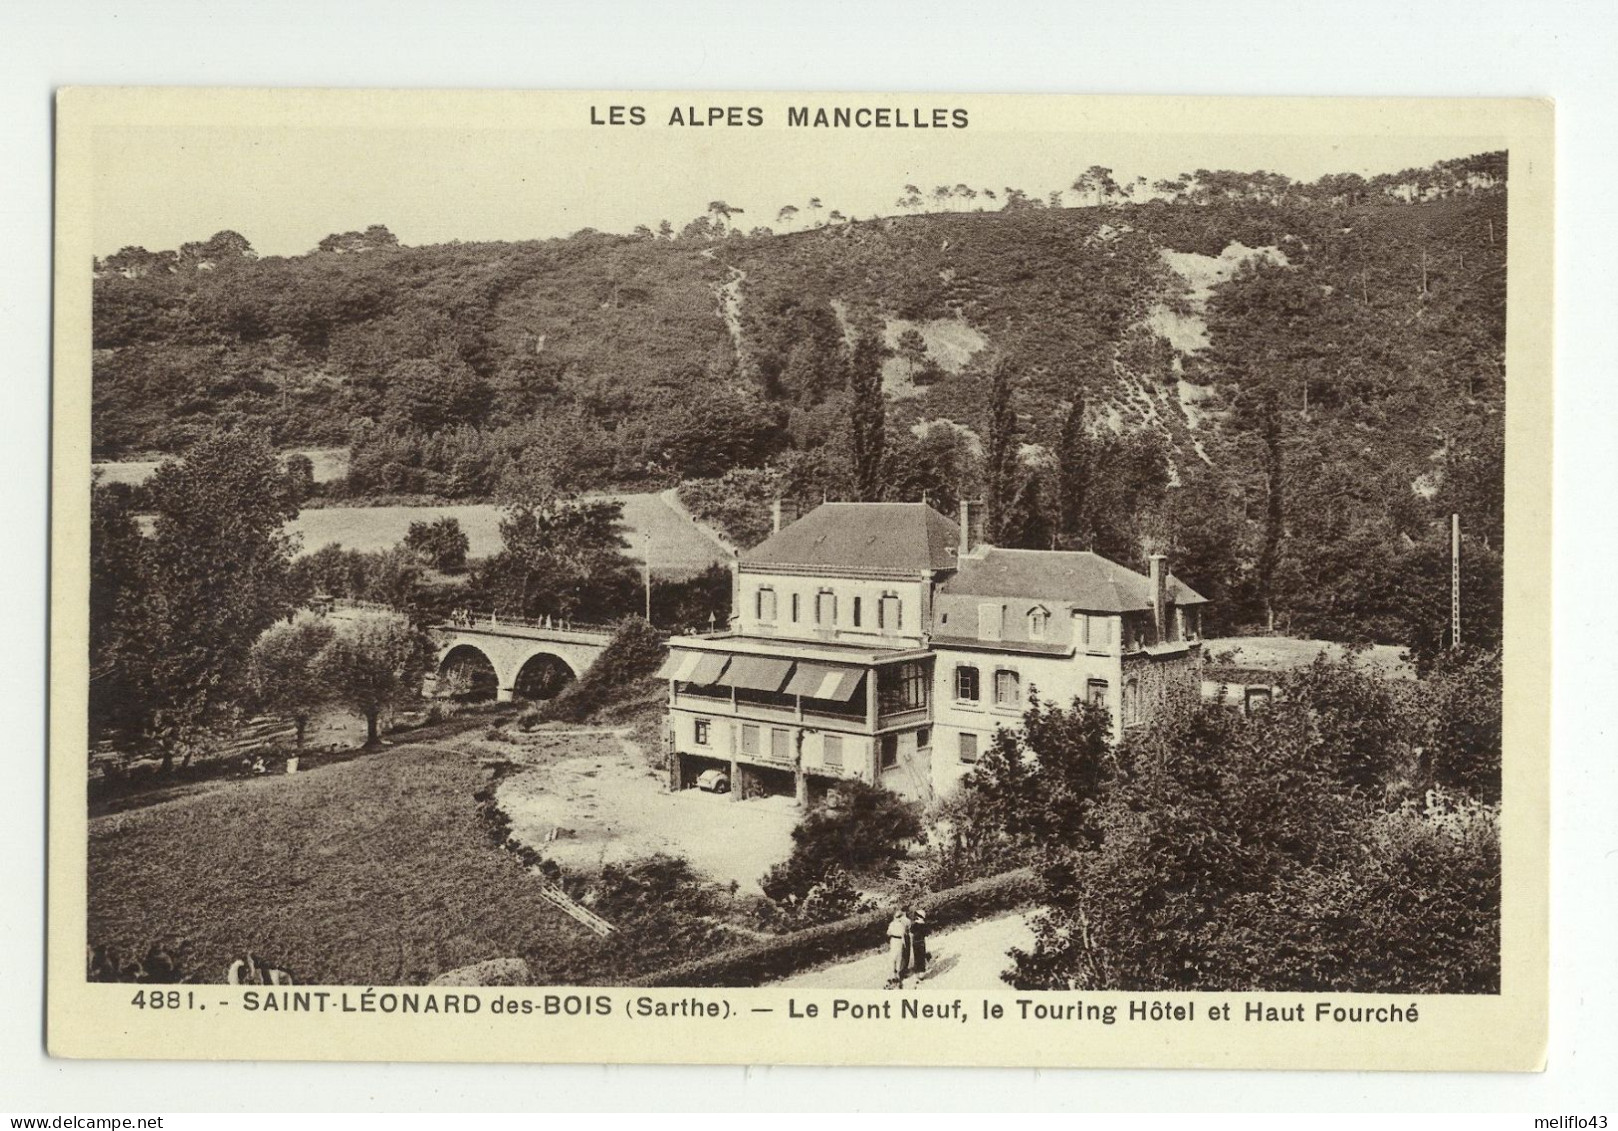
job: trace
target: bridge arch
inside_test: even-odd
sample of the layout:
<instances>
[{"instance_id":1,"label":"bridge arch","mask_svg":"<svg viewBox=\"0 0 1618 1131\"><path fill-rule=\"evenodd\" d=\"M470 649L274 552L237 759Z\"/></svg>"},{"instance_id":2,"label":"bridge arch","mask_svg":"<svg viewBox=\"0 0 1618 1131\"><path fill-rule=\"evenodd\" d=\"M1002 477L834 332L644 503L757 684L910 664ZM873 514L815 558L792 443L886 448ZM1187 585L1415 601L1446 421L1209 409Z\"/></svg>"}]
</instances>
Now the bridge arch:
<instances>
[{"instance_id":1,"label":"bridge arch","mask_svg":"<svg viewBox=\"0 0 1618 1131\"><path fill-rule=\"evenodd\" d=\"M541 650L535 652L523 661L513 677L511 687L514 698L535 701L552 699L577 678L578 674L567 660L551 651Z\"/></svg>"},{"instance_id":2,"label":"bridge arch","mask_svg":"<svg viewBox=\"0 0 1618 1131\"><path fill-rule=\"evenodd\" d=\"M483 701L497 698L502 684L495 663L484 650L471 643L457 642L446 650L438 666L436 686L438 693L469 701Z\"/></svg>"},{"instance_id":3,"label":"bridge arch","mask_svg":"<svg viewBox=\"0 0 1618 1131\"><path fill-rule=\"evenodd\" d=\"M564 628L530 622L497 620L491 616L478 616L435 626L431 632L438 648L437 676L426 683L430 694L463 694L463 676L476 680L476 698L491 698L490 669L493 675L492 697L500 701L550 698L592 666L611 640L612 628L605 626L568 626Z\"/></svg>"}]
</instances>

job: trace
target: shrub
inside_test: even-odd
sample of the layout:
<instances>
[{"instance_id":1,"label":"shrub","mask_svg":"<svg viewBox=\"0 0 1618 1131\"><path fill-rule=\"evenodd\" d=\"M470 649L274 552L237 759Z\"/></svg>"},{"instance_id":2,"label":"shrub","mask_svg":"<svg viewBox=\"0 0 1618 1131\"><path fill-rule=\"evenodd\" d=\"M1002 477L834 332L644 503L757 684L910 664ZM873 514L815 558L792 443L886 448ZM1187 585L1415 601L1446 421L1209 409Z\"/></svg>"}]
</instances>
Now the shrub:
<instances>
[{"instance_id":1,"label":"shrub","mask_svg":"<svg viewBox=\"0 0 1618 1131\"><path fill-rule=\"evenodd\" d=\"M855 780L838 785L839 802L812 808L792 831L794 849L788 860L772 868L760 882L765 894L777 904L800 904L817 885L825 885L834 870L884 869L905 856L907 844L922 834L919 807L886 790Z\"/></svg>"},{"instance_id":2,"label":"shrub","mask_svg":"<svg viewBox=\"0 0 1618 1131\"><path fill-rule=\"evenodd\" d=\"M445 515L432 522L416 521L411 523L403 541L405 547L419 554L436 569L443 571L464 570L470 542L456 517Z\"/></svg>"},{"instance_id":3,"label":"shrub","mask_svg":"<svg viewBox=\"0 0 1618 1131\"><path fill-rule=\"evenodd\" d=\"M1466 649L1439 656L1423 685L1425 696L1425 782L1467 792L1485 802L1499 801L1501 789L1502 721L1501 657L1498 651L1482 652Z\"/></svg>"},{"instance_id":4,"label":"shrub","mask_svg":"<svg viewBox=\"0 0 1618 1131\"><path fill-rule=\"evenodd\" d=\"M864 912L851 918L810 927L777 938L682 963L639 978L632 985L650 987L726 987L755 986L780 979L808 967L883 945L891 908ZM920 900L934 930L980 918L1030 902L1040 889L1033 871L1026 869L978 881Z\"/></svg>"},{"instance_id":5,"label":"shrub","mask_svg":"<svg viewBox=\"0 0 1618 1131\"><path fill-rule=\"evenodd\" d=\"M666 645L664 636L641 618L631 617L620 622L607 646L585 674L540 708L541 718L548 720L583 722L598 710L633 693L635 685L651 676L663 661Z\"/></svg>"}]
</instances>

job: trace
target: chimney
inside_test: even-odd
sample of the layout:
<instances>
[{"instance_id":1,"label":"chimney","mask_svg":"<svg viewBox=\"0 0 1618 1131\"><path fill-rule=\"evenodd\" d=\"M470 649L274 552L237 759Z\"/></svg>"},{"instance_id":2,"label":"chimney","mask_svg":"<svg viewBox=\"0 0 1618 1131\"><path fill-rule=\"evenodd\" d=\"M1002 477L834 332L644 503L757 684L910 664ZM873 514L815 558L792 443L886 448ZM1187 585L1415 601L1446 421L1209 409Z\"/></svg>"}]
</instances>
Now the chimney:
<instances>
[{"instance_id":1,"label":"chimney","mask_svg":"<svg viewBox=\"0 0 1618 1131\"><path fill-rule=\"evenodd\" d=\"M779 533L782 527L782 521L783 507L781 498L777 497L772 501L772 528L774 533Z\"/></svg>"},{"instance_id":2,"label":"chimney","mask_svg":"<svg viewBox=\"0 0 1618 1131\"><path fill-rule=\"evenodd\" d=\"M970 502L964 498L960 501L959 512L959 543L958 558L966 558L971 548L971 521Z\"/></svg>"},{"instance_id":3,"label":"chimney","mask_svg":"<svg viewBox=\"0 0 1618 1131\"><path fill-rule=\"evenodd\" d=\"M1155 636L1155 643L1164 643L1167 637L1167 560L1165 554L1155 553L1150 556L1150 568L1149 573L1152 598Z\"/></svg>"}]
</instances>

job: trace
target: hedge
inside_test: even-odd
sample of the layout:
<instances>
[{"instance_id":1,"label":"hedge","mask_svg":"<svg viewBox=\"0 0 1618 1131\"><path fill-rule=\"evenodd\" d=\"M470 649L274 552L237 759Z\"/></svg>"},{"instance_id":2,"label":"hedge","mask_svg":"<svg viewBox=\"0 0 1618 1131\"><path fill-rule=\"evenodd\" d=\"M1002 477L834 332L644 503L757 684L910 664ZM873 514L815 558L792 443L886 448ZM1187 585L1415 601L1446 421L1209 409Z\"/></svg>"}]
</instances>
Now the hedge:
<instances>
[{"instance_id":1,"label":"hedge","mask_svg":"<svg viewBox=\"0 0 1618 1131\"><path fill-rule=\"evenodd\" d=\"M630 982L631 987L755 987L779 979L811 966L883 946L892 909L875 911L783 935L777 938L685 962ZM1034 870L1024 868L928 895L919 900L934 929L969 921L1034 900L1041 888Z\"/></svg>"}]
</instances>

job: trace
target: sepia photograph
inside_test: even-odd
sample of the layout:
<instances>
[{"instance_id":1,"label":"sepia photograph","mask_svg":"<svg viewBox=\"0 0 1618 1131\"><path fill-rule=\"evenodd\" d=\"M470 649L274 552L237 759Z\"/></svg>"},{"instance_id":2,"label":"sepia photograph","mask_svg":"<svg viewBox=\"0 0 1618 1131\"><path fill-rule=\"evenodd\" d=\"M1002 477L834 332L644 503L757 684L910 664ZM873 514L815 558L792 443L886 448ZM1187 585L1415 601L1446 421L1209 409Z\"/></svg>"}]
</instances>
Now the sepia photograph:
<instances>
[{"instance_id":1,"label":"sepia photograph","mask_svg":"<svg viewBox=\"0 0 1618 1131\"><path fill-rule=\"evenodd\" d=\"M881 95L535 95L544 125L445 112L408 129L351 94L330 122L297 91L257 95L265 115L200 112L205 93L68 91L85 255L58 261L58 285L84 298L82 432L57 452L76 466L81 543L83 636L54 638L84 669L80 716L56 731L57 787L78 793L83 983L125 985L141 1011L192 1009L202 986L230 986L236 1011L318 1010L302 987L392 987L400 1014L446 1008L435 987L563 987L555 1012L719 1010L677 990L828 991L846 1015L956 1017L986 994L1052 1033L1164 1017L1227 993L1250 1025L1417 1026L1428 996L1499 999L1506 941L1502 828L1543 860L1544 726L1508 742L1509 604L1531 620L1549 607L1510 578L1512 505L1541 506L1549 446L1507 449L1519 404L1538 422L1550 395L1545 354L1508 373L1508 292L1517 299L1519 178L1545 178L1478 114L1422 128L1297 132L1098 123L1082 102ZM1543 926L1527 908L1527 989L1543 981Z\"/></svg>"}]
</instances>

